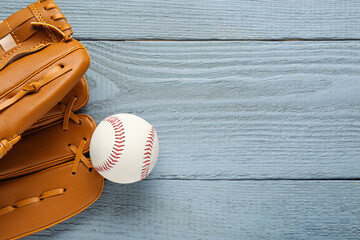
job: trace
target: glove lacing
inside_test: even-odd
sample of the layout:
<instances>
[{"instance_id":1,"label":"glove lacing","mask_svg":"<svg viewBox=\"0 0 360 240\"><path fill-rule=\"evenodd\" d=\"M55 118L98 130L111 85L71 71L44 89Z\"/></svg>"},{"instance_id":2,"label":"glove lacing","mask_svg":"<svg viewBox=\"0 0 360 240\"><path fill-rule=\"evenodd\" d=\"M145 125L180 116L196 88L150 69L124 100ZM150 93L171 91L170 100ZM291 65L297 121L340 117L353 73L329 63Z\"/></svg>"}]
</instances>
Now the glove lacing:
<instances>
[{"instance_id":1,"label":"glove lacing","mask_svg":"<svg viewBox=\"0 0 360 240\"><path fill-rule=\"evenodd\" d=\"M93 167L91 163L91 160L85 157L83 153L84 148L86 143L86 139L84 138L85 139L81 140L79 145L77 148L75 145L69 144L68 146L69 150L75 154L75 157L73 166L72 170L72 174L76 174L80 161L83 162L90 172L92 171ZM58 105L63 112L64 110L63 129L65 131L69 130L68 129L70 119L71 119L76 123L81 125L81 121L79 117L73 112L72 111L73 106L78 97L74 96L68 101L67 105L61 102Z\"/></svg>"},{"instance_id":2,"label":"glove lacing","mask_svg":"<svg viewBox=\"0 0 360 240\"><path fill-rule=\"evenodd\" d=\"M58 65L50 71L43 77L39 81L30 83L24 86L20 91L10 98L0 104L0 113L24 97L28 94L35 94L44 86L63 75L72 70L70 66ZM11 149L14 144L20 140L21 136L14 136L11 140L5 139L0 140L0 159ZM71 107L69 111L65 111L67 119L72 118L76 123L81 123L79 119L75 115L70 113ZM66 123L64 123L64 127L68 128L67 127ZM67 124L68 122L70 120L67 120Z\"/></svg>"},{"instance_id":3,"label":"glove lacing","mask_svg":"<svg viewBox=\"0 0 360 240\"><path fill-rule=\"evenodd\" d=\"M26 85L16 94L7 100L0 104L0 112L4 110L18 101L25 96L30 93L37 93L40 89L42 87L54 80L58 78L73 69L69 66L59 65L54 68L38 81L37 82L33 82Z\"/></svg>"},{"instance_id":4,"label":"glove lacing","mask_svg":"<svg viewBox=\"0 0 360 240\"><path fill-rule=\"evenodd\" d=\"M0 216L15 210L18 208L35 203L37 203L47 198L48 198L61 195L66 192L66 188L61 187L43 192L40 196L36 196L17 201L12 205L1 208L0 209ZM71 152L75 153L75 158L74 163L72 169L72 174L74 175L77 173L80 162L83 162L90 172L92 171L93 167L89 158L86 158L83 153L84 148L86 143L86 139L82 139L78 148L74 145L70 144L68 146Z\"/></svg>"},{"instance_id":5,"label":"glove lacing","mask_svg":"<svg viewBox=\"0 0 360 240\"><path fill-rule=\"evenodd\" d=\"M74 176L77 172L80 161L84 163L85 165L89 170L89 172L91 172L93 168L93 166L90 159L85 157L83 153L83 149L84 149L86 143L86 139L82 139L84 140L81 140L79 147L74 146L76 145L69 144L68 146L70 150L71 151L75 154L75 158L74 163L72 169L72 173Z\"/></svg>"},{"instance_id":6,"label":"glove lacing","mask_svg":"<svg viewBox=\"0 0 360 240\"><path fill-rule=\"evenodd\" d=\"M36 196L17 201L15 204L1 208L0 209L0 216L15 210L18 208L35 203L37 203L47 198L48 198L61 195L66 192L66 188L61 187L43 192L40 196ZM74 163L72 169L72 174L74 175L77 173L79 164L81 160L89 170L91 172L93 167L90 160L83 155L83 150L86 143L86 139L83 139L80 143L79 148L74 145L70 145L68 146L71 151L75 154L75 158Z\"/></svg>"},{"instance_id":7,"label":"glove lacing","mask_svg":"<svg viewBox=\"0 0 360 240\"><path fill-rule=\"evenodd\" d=\"M63 32L71 29L71 25L66 22L66 17L60 12L59 12L55 14L51 16L51 19L54 21L61 20L59 19L64 19L65 21L65 23L58 27L55 26L44 22L34 22L30 24L34 25L43 26L43 27L52 29L59 33L63 36L63 40L66 41L70 40L72 38L71 33L72 35L72 31L69 31L68 35ZM53 9L57 9L60 11L60 8L54 3L52 2L45 5L44 9L48 11ZM40 3L46 2L48 0L40 0Z\"/></svg>"},{"instance_id":8,"label":"glove lacing","mask_svg":"<svg viewBox=\"0 0 360 240\"><path fill-rule=\"evenodd\" d=\"M59 108L64 112L63 126L63 130L68 130L69 123L70 119L74 121L75 123L80 124L81 124L81 121L79 117L73 112L72 111L73 106L77 99L76 95L75 97L74 95L68 102L67 104L61 103L63 102L58 103Z\"/></svg>"},{"instance_id":9,"label":"glove lacing","mask_svg":"<svg viewBox=\"0 0 360 240\"><path fill-rule=\"evenodd\" d=\"M65 34L62 30L53 25L47 23L39 22L31 22L32 25L42 26L51 28L51 29L56 31L57 32L61 35L62 35L63 39L65 42L73 38L71 37L73 36Z\"/></svg>"},{"instance_id":10,"label":"glove lacing","mask_svg":"<svg viewBox=\"0 0 360 240\"><path fill-rule=\"evenodd\" d=\"M20 134L19 136L18 134L17 136L11 139L12 140L2 139L0 142L0 158L2 158L11 148L12 150L13 145L18 142L21 138Z\"/></svg>"},{"instance_id":11,"label":"glove lacing","mask_svg":"<svg viewBox=\"0 0 360 240\"><path fill-rule=\"evenodd\" d=\"M4 214L8 213L19 208L30 204L37 203L47 198L60 195L67 191L66 190L65 188L57 188L55 189L54 189L47 191L44 192L39 196L32 197L15 202L15 203L16 204L5 207L4 207L0 209L0 216Z\"/></svg>"}]
</instances>

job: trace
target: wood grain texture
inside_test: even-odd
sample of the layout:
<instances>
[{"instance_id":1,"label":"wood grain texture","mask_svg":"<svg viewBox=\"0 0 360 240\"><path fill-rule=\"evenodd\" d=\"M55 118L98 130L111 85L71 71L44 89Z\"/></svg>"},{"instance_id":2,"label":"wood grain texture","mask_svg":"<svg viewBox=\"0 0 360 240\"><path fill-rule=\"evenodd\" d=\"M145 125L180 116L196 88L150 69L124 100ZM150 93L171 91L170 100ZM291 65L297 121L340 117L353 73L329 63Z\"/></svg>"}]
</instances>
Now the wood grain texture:
<instances>
[{"instance_id":1,"label":"wood grain texture","mask_svg":"<svg viewBox=\"0 0 360 240\"><path fill-rule=\"evenodd\" d=\"M126 1L110 0L104 1L86 0L60 0L56 1L72 26L76 37L90 39L267 39L298 38L332 38L336 39L349 38L360 38L360 2L356 0L340 1L336 0L274 1L256 1L248 0L234 1L212 0L184 1L180 0L136 0ZM7 1L0 1L0 19L4 18L33 2L29 0L13 0L10 5Z\"/></svg>"},{"instance_id":2,"label":"wood grain texture","mask_svg":"<svg viewBox=\"0 0 360 240\"><path fill-rule=\"evenodd\" d=\"M360 166L358 162L360 155L360 56L360 44L356 42L182 42L84 42L91 55L91 66L86 75L90 89L90 101L84 111L92 116L98 124L107 115L123 112L134 113L146 119L156 127L160 140L160 158L151 178L182 179L247 179L258 178L262 179L277 178L359 178Z\"/></svg>"},{"instance_id":3,"label":"wood grain texture","mask_svg":"<svg viewBox=\"0 0 360 240\"><path fill-rule=\"evenodd\" d=\"M146 119L156 127L160 140L160 156L157 166L147 180L129 185L119 185L106 181L102 197L87 210L60 224L31 236L26 239L272 239L360 239L360 182L351 179L359 179L360 135L360 41L343 41L345 39L360 39L360 2L355 0L255 1L248 0L234 1L212 0L187 1L172 0L88 1L55 0L72 25L76 38L112 41L84 41L93 61L86 75L89 85L91 99L83 112L90 114L98 123L108 115L121 112L134 113ZM31 0L15 0L10 3L0 0L0 20L32 3ZM227 41L232 40L280 40L287 39L329 39L342 41L302 42ZM123 39L176 40L171 42L117 41Z\"/></svg>"},{"instance_id":4,"label":"wood grain texture","mask_svg":"<svg viewBox=\"0 0 360 240\"><path fill-rule=\"evenodd\" d=\"M110 239L162 239L166 240L185 239L245 239L249 240L268 239L317 239L321 240L336 239L351 239L356 240L360 238L360 188L359 181L192 181L146 180L139 183L128 185L118 185L107 181L101 198L93 205L85 211L62 223L29 237L28 239Z\"/></svg>"}]
</instances>

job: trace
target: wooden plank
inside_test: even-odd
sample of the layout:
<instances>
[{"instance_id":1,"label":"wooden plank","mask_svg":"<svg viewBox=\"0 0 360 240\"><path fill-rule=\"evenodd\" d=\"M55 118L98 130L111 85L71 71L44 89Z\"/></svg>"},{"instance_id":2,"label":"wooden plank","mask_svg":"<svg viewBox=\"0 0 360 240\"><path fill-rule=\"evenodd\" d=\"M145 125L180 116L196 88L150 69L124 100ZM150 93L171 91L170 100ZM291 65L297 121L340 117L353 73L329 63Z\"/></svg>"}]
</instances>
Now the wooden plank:
<instances>
[{"instance_id":1,"label":"wooden plank","mask_svg":"<svg viewBox=\"0 0 360 240\"><path fill-rule=\"evenodd\" d=\"M32 236L27 239L147 239L164 239L168 240L183 239L320 239L360 239L360 233L360 188L359 181L229 181L181 181L151 180L129 185L122 185L106 182L103 194L99 200L87 210L60 224Z\"/></svg>"},{"instance_id":2,"label":"wooden plank","mask_svg":"<svg viewBox=\"0 0 360 240\"><path fill-rule=\"evenodd\" d=\"M358 162L360 154L360 59L359 54L360 46L358 42L93 42L84 42L91 55L91 66L86 75L90 88L90 101L84 111L92 116L98 124L106 116L122 112L134 113L146 119L156 127L160 140L160 158L151 178L184 179L314 178L359 178L360 166Z\"/></svg>"},{"instance_id":3,"label":"wooden plank","mask_svg":"<svg viewBox=\"0 0 360 240\"><path fill-rule=\"evenodd\" d=\"M239 1L203 0L186 2L179 0L135 0L127 1L109 0L105 3L101 1L80 0L76 1L68 0L56 1L72 25L77 37L91 39L267 39L298 38L333 38L337 39L348 38L360 38L360 2L356 0L340 1L336 0L274 1L259 1L245 0ZM28 0L13 0L10 5L7 1L0 1L0 20L33 2Z\"/></svg>"}]
</instances>

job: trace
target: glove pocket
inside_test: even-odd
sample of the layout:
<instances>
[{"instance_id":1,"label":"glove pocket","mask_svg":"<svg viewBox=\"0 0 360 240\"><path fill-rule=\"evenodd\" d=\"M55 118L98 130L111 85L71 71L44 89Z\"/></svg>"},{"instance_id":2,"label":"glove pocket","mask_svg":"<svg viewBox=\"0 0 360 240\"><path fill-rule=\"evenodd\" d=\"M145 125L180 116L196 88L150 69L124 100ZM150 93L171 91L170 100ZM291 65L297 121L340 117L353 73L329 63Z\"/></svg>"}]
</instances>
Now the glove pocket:
<instances>
[{"instance_id":1,"label":"glove pocket","mask_svg":"<svg viewBox=\"0 0 360 240\"><path fill-rule=\"evenodd\" d=\"M0 182L0 239L20 238L45 229L69 218L85 209L98 199L102 191L104 180L96 171L90 171L84 164L80 164L76 174L72 174L74 160L54 167L21 177L14 179Z\"/></svg>"},{"instance_id":2,"label":"glove pocket","mask_svg":"<svg viewBox=\"0 0 360 240\"><path fill-rule=\"evenodd\" d=\"M84 154L88 153L92 134L96 127L95 123L90 116L83 114L76 115L74 114L68 118L24 133L22 140L14 146L13 150L1 159L0 164L0 180L18 177L48 168L74 159L76 150L80 148L81 143L84 142L81 151ZM64 131L64 121L68 121L68 129Z\"/></svg>"}]
</instances>

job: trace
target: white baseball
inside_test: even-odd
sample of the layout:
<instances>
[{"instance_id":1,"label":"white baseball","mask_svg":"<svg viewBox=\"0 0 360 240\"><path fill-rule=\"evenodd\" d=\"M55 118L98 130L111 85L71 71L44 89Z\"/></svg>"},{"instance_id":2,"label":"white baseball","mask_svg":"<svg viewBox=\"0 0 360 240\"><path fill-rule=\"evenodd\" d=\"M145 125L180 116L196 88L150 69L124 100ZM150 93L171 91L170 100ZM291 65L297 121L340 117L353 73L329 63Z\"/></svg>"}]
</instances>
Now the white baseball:
<instances>
[{"instance_id":1,"label":"white baseball","mask_svg":"<svg viewBox=\"0 0 360 240\"><path fill-rule=\"evenodd\" d=\"M95 170L101 174L105 178L111 181L124 184L138 181L143 179L151 172L155 165L158 158L159 148L158 138L154 127L140 117L130 114L118 114L107 117L103 120L94 131L90 144L90 157Z\"/></svg>"}]
</instances>

